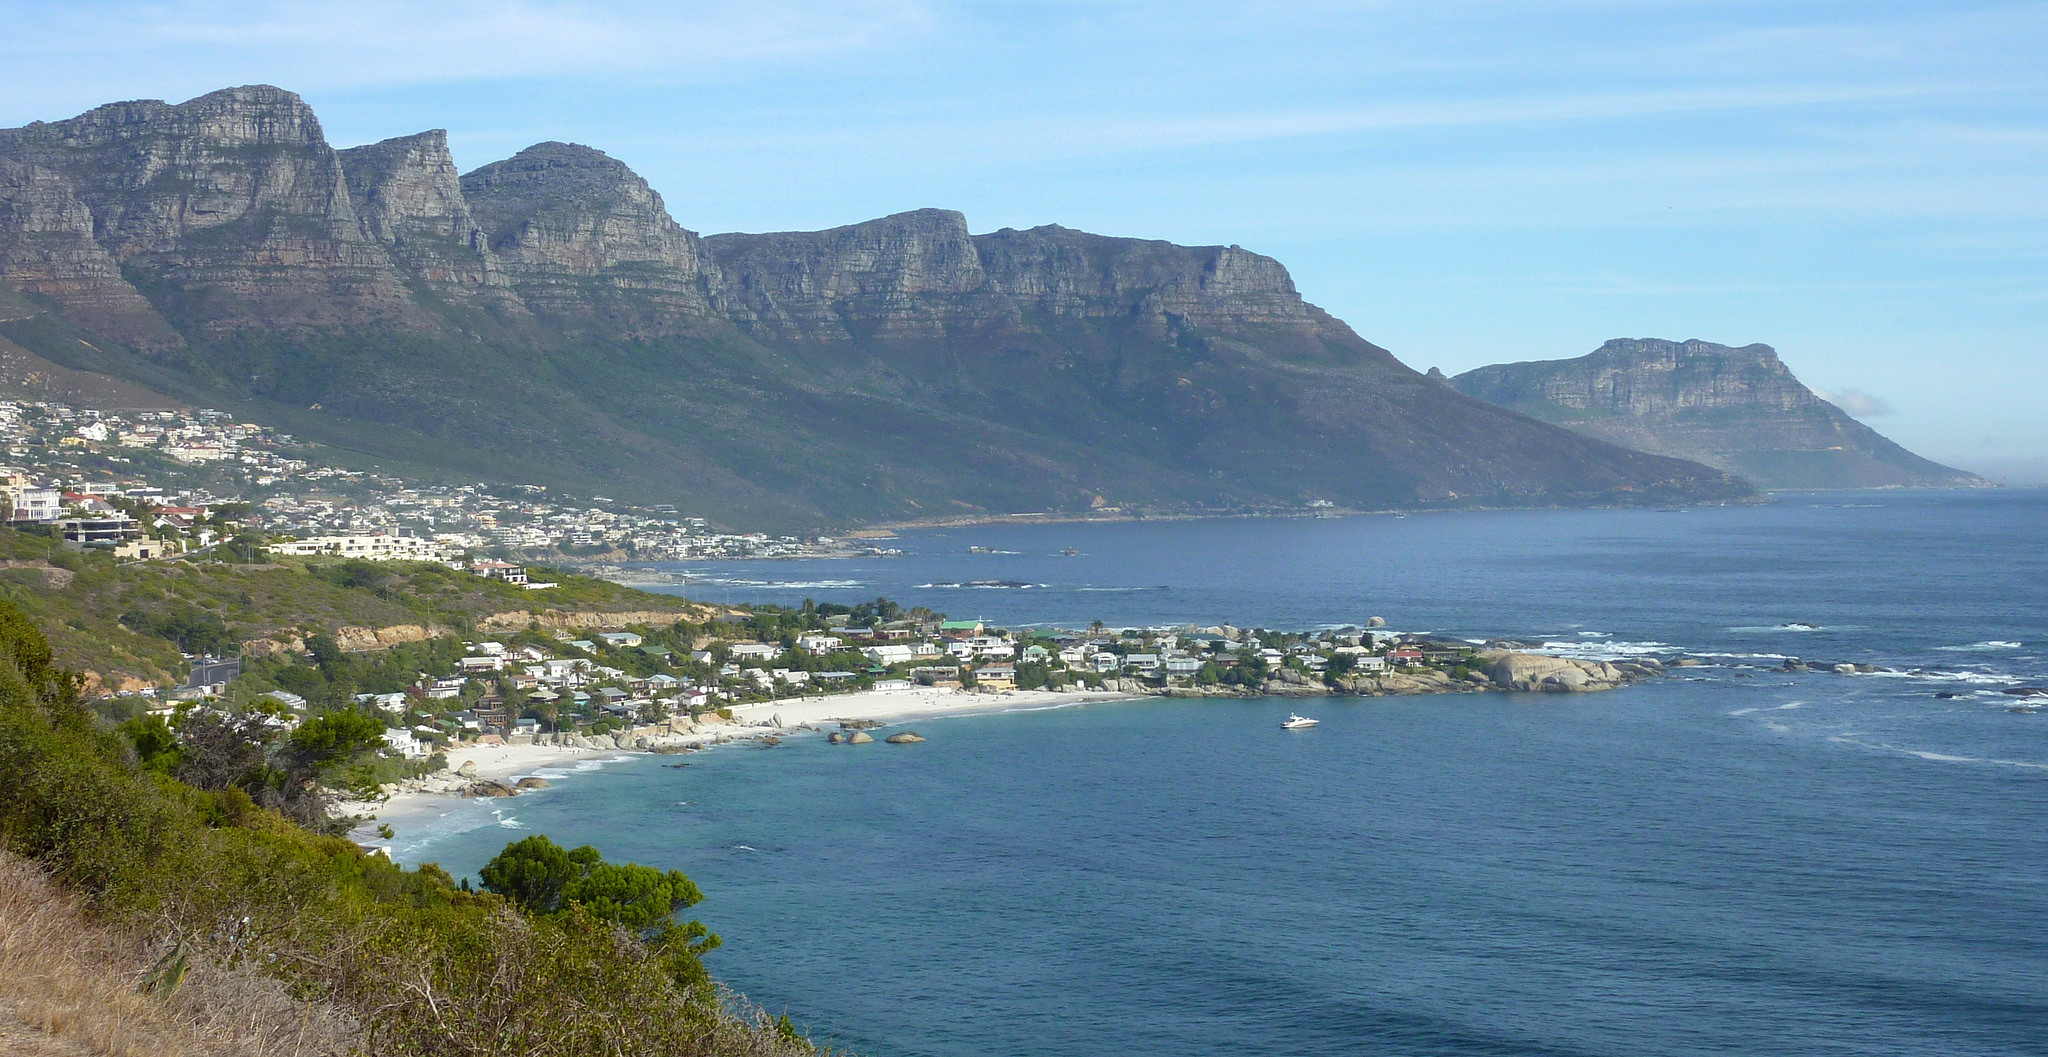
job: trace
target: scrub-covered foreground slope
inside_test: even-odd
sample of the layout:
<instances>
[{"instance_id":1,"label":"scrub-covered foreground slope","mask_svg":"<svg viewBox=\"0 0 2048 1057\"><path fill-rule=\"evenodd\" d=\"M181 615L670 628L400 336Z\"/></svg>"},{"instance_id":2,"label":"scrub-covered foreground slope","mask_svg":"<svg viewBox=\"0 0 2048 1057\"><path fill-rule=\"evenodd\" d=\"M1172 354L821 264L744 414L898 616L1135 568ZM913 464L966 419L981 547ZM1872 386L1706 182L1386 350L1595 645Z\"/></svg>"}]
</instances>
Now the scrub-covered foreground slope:
<instances>
[{"instance_id":1,"label":"scrub-covered foreground slope","mask_svg":"<svg viewBox=\"0 0 2048 1057\"><path fill-rule=\"evenodd\" d=\"M277 88L248 86L173 105L152 101L110 104L73 119L0 131L0 298L9 304L0 339L62 366L114 376L177 399L227 405L318 440L445 473L546 483L687 507L731 521L800 525L1111 506L1152 512L1289 508L1320 499L1351 507L1712 500L1745 497L1749 486L1706 467L1586 439L1428 381L1299 296L1279 262L1236 247L1188 247L1046 227L971 235L961 214L924 209L829 231L701 237L677 225L648 183L600 150L551 142L460 175L439 131L335 151L301 99Z\"/></svg>"}]
</instances>

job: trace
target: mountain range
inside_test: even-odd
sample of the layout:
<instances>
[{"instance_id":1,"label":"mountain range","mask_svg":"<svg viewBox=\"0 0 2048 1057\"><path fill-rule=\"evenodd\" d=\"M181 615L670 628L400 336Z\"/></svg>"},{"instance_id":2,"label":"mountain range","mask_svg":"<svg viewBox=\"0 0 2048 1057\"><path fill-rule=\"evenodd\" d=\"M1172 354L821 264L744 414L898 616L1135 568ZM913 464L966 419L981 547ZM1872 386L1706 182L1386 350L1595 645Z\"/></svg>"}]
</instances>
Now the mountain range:
<instances>
[{"instance_id":1,"label":"mountain range","mask_svg":"<svg viewBox=\"0 0 2048 1057\"><path fill-rule=\"evenodd\" d=\"M1461 374L1448 381L1462 392L1595 437L1637 450L1699 461L1772 489L1817 489L1904 486L1983 486L1984 479L1917 456L1854 418L1801 383L1768 344L1733 347L1697 340L1613 339L1588 355L1572 359L1491 365Z\"/></svg>"},{"instance_id":2,"label":"mountain range","mask_svg":"<svg viewBox=\"0 0 2048 1057\"><path fill-rule=\"evenodd\" d=\"M1649 503L1747 499L1752 486L1723 470L1584 437L1425 378L1301 297L1278 261L1237 247L1190 247L1048 227L973 234L959 212L921 209L826 231L701 236L678 225L648 182L599 149L548 142L461 174L439 130L337 151L300 97L258 85L219 91L184 103L126 102L0 132L0 350L170 398L222 407L399 466L677 504L729 523L793 526L1113 508L1136 513L1245 512L1324 502L1351 508Z\"/></svg>"}]
</instances>

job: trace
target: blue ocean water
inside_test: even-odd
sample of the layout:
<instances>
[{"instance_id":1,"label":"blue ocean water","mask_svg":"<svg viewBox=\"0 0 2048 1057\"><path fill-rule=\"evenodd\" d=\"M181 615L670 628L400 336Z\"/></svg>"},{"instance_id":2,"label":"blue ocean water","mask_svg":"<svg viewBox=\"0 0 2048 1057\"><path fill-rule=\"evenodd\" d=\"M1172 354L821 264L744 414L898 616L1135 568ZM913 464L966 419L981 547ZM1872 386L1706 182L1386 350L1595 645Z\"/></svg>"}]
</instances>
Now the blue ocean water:
<instances>
[{"instance_id":1,"label":"blue ocean water","mask_svg":"<svg viewBox=\"0 0 2048 1057\"><path fill-rule=\"evenodd\" d=\"M528 831L692 874L710 896L695 912L728 942L711 957L715 974L824 1039L871 1055L1062 1054L2048 1054L2048 713L2019 712L2005 688L2048 682L2048 492L1793 495L1770 507L1672 512L1528 512L1321 520L1003 526L906 535L899 560L698 566L697 597L783 601L888 597L1006 624L1218 622L1289 627L1352 623L1380 613L1397 627L1477 637L1508 635L1591 653L1690 652L1716 662L1615 693L1315 701L1318 729L1281 733L1287 701L1148 701L919 722L926 745L835 748L818 741L620 762L517 800L470 804L399 838L398 855L469 871ZM1856 677L1774 670L1786 654L1899 668ZM924 586L977 580L1028 582L1028 589Z\"/></svg>"}]
</instances>

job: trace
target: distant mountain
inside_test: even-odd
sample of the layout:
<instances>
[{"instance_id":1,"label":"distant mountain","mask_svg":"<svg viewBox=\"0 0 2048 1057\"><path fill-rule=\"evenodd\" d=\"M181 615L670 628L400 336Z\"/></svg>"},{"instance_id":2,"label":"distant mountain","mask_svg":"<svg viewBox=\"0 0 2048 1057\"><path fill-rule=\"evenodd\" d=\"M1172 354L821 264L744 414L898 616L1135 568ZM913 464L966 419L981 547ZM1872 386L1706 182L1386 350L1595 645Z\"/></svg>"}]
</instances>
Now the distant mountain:
<instances>
[{"instance_id":1,"label":"distant mountain","mask_svg":"<svg viewBox=\"0 0 2048 1057\"><path fill-rule=\"evenodd\" d=\"M1698 461L1745 477L1764 488L1781 489L1983 485L1982 478L1920 458L1861 423L1801 384L1767 344L1735 348L1698 340L1613 339L1591 354L1574 359L1490 365L1449 379L1458 391L1591 436L1641 451Z\"/></svg>"},{"instance_id":2,"label":"distant mountain","mask_svg":"<svg viewBox=\"0 0 2048 1057\"><path fill-rule=\"evenodd\" d=\"M335 151L301 99L277 88L249 86L177 104L114 103L73 119L0 131L0 279L36 309L0 323L0 337L63 366L117 376L180 400L228 406L307 436L425 471L545 483L683 506L729 521L786 526L1111 507L1146 513L1294 509L1313 499L1354 507L1583 504L1744 499L1749 485L1703 466L1595 442L1431 383L1302 298L1279 262L1235 247L1187 247L1045 227L972 235L960 213L925 209L822 232L698 236L675 223L658 194L622 163L590 147L548 142L459 175L440 131Z\"/></svg>"}]
</instances>

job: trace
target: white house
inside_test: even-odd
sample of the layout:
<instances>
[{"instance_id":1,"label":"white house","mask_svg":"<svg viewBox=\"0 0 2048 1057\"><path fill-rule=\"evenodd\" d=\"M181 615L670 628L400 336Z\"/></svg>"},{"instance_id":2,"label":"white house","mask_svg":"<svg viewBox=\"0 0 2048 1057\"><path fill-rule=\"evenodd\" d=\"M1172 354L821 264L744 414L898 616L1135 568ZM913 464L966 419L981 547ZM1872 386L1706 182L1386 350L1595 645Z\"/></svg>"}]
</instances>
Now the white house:
<instances>
[{"instance_id":1,"label":"white house","mask_svg":"<svg viewBox=\"0 0 2048 1057\"><path fill-rule=\"evenodd\" d=\"M844 644L844 640L836 636L813 633L809 633L798 637L798 647L811 656L822 656L839 648Z\"/></svg>"},{"instance_id":2,"label":"white house","mask_svg":"<svg viewBox=\"0 0 2048 1057\"><path fill-rule=\"evenodd\" d=\"M321 536L269 545L270 549L279 554L294 556L336 556L375 561L395 560L449 562L454 556L450 548L432 539L377 534L356 536Z\"/></svg>"},{"instance_id":3,"label":"white house","mask_svg":"<svg viewBox=\"0 0 2048 1057\"><path fill-rule=\"evenodd\" d=\"M918 656L916 652L910 645L892 643L865 647L862 652L877 664L892 665L910 662Z\"/></svg>"},{"instance_id":4,"label":"white house","mask_svg":"<svg viewBox=\"0 0 2048 1057\"><path fill-rule=\"evenodd\" d=\"M423 758L430 754L427 747L411 731L400 728L387 728L384 733L383 740L387 748L398 753L405 758L414 759Z\"/></svg>"}]
</instances>

